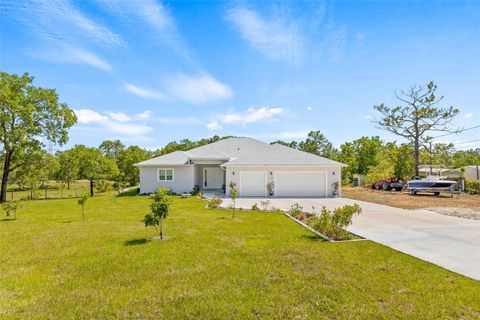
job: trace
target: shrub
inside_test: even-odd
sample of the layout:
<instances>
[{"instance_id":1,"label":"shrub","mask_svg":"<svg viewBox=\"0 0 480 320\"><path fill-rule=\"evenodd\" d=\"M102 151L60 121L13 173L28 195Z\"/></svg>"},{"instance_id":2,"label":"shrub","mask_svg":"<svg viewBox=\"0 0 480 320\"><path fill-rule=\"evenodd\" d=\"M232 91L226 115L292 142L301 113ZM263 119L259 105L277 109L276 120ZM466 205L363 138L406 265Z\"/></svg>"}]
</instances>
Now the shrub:
<instances>
[{"instance_id":1,"label":"shrub","mask_svg":"<svg viewBox=\"0 0 480 320\"><path fill-rule=\"evenodd\" d=\"M170 193L170 190L167 188L158 188L156 192L151 197L154 202L159 202L165 199L167 195L171 194Z\"/></svg>"},{"instance_id":2,"label":"shrub","mask_svg":"<svg viewBox=\"0 0 480 320\"><path fill-rule=\"evenodd\" d=\"M257 204L258 203L254 203L251 208L251 210L255 211L259 211L260 209Z\"/></svg>"},{"instance_id":3,"label":"shrub","mask_svg":"<svg viewBox=\"0 0 480 320\"><path fill-rule=\"evenodd\" d=\"M195 185L191 192L189 193L193 196L197 196L200 192L200 187L199 185Z\"/></svg>"},{"instance_id":4,"label":"shrub","mask_svg":"<svg viewBox=\"0 0 480 320\"><path fill-rule=\"evenodd\" d=\"M323 207L320 216L312 217L309 222L309 225L314 229L325 235L330 238L338 240L350 238L350 233L344 229L351 224L353 216L361 213L361 209L359 205L355 204L356 205L347 205L334 209L333 212Z\"/></svg>"},{"instance_id":5,"label":"shrub","mask_svg":"<svg viewBox=\"0 0 480 320\"><path fill-rule=\"evenodd\" d=\"M466 191L470 194L480 194L480 182L478 181L466 181L465 184Z\"/></svg>"},{"instance_id":6,"label":"shrub","mask_svg":"<svg viewBox=\"0 0 480 320\"><path fill-rule=\"evenodd\" d=\"M100 180L95 183L95 188L97 193L103 193L109 191L111 188L111 184L108 182L104 180Z\"/></svg>"},{"instance_id":7,"label":"shrub","mask_svg":"<svg viewBox=\"0 0 480 320\"><path fill-rule=\"evenodd\" d=\"M270 200L265 200L267 201L262 201L260 202L262 209L262 210L267 211L270 204Z\"/></svg>"},{"instance_id":8,"label":"shrub","mask_svg":"<svg viewBox=\"0 0 480 320\"><path fill-rule=\"evenodd\" d=\"M291 216L296 217L302 213L303 211L303 207L298 203L293 203L288 211Z\"/></svg>"},{"instance_id":9,"label":"shrub","mask_svg":"<svg viewBox=\"0 0 480 320\"><path fill-rule=\"evenodd\" d=\"M21 208L22 204L20 201L16 200L17 201L8 201L3 203L2 206L6 213L6 216L10 216L10 215L12 212L14 216L14 220L18 219L17 218L17 210Z\"/></svg>"},{"instance_id":10,"label":"shrub","mask_svg":"<svg viewBox=\"0 0 480 320\"><path fill-rule=\"evenodd\" d=\"M219 207L222 204L223 200L219 198L213 198L207 201L207 207L211 209L215 209Z\"/></svg>"}]
</instances>

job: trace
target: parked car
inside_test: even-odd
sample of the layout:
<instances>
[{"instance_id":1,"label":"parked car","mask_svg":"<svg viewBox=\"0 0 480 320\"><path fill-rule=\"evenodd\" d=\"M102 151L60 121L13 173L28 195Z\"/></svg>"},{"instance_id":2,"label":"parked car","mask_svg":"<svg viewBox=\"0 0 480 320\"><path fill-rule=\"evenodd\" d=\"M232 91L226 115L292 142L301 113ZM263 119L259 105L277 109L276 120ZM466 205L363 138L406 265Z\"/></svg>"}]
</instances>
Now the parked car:
<instances>
[{"instance_id":1,"label":"parked car","mask_svg":"<svg viewBox=\"0 0 480 320\"><path fill-rule=\"evenodd\" d=\"M386 190L384 191L393 190L400 191L403 189L404 185L402 181L397 179L392 178L390 179L384 179L380 180L373 184L372 185L372 189L379 190Z\"/></svg>"}]
</instances>

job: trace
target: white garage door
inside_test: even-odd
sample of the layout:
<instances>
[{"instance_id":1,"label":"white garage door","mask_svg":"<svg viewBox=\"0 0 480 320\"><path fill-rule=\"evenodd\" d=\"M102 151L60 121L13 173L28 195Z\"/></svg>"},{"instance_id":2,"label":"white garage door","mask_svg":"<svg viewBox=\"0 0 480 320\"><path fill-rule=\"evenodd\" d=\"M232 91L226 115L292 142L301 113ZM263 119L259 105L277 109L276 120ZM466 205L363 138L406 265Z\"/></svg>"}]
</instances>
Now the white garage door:
<instances>
[{"instance_id":1,"label":"white garage door","mask_svg":"<svg viewBox=\"0 0 480 320\"><path fill-rule=\"evenodd\" d=\"M245 197L266 197L266 172L244 171L240 173L240 185L239 190L240 196Z\"/></svg>"},{"instance_id":2,"label":"white garage door","mask_svg":"<svg viewBox=\"0 0 480 320\"><path fill-rule=\"evenodd\" d=\"M276 172L275 179L276 179L275 188L275 196L280 197L326 197L326 172L300 172Z\"/></svg>"}]
</instances>

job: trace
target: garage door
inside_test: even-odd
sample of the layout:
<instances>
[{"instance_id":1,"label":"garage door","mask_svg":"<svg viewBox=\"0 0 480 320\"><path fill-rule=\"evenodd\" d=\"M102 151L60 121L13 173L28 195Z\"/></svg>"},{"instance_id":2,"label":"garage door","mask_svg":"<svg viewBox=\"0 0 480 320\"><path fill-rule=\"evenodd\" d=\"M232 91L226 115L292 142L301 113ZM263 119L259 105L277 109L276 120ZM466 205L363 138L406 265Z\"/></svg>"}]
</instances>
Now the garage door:
<instances>
[{"instance_id":1,"label":"garage door","mask_svg":"<svg viewBox=\"0 0 480 320\"><path fill-rule=\"evenodd\" d=\"M245 197L266 197L266 172L243 171L245 172L240 172L240 185L239 190L240 196Z\"/></svg>"},{"instance_id":2,"label":"garage door","mask_svg":"<svg viewBox=\"0 0 480 320\"><path fill-rule=\"evenodd\" d=\"M280 197L326 197L326 172L276 172L275 179L276 179L275 188L275 196Z\"/></svg>"}]
</instances>

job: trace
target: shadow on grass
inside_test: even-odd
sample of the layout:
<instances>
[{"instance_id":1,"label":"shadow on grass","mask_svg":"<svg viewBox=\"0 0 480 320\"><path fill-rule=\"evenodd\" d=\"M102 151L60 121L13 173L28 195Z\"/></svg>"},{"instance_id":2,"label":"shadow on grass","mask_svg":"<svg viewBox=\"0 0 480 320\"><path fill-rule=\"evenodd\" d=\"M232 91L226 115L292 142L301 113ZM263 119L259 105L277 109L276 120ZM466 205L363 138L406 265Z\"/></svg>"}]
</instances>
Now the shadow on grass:
<instances>
[{"instance_id":1,"label":"shadow on grass","mask_svg":"<svg viewBox=\"0 0 480 320\"><path fill-rule=\"evenodd\" d=\"M308 234L310 235L302 235L302 238L308 240L313 241L326 242L328 242L317 235L313 234Z\"/></svg>"},{"instance_id":2,"label":"shadow on grass","mask_svg":"<svg viewBox=\"0 0 480 320\"><path fill-rule=\"evenodd\" d=\"M152 240L145 238L139 238L137 239L127 240L122 243L126 246L129 246L142 245L147 243Z\"/></svg>"},{"instance_id":3,"label":"shadow on grass","mask_svg":"<svg viewBox=\"0 0 480 320\"><path fill-rule=\"evenodd\" d=\"M126 197L137 196L139 193L139 188L135 188L130 190L129 190L120 194L116 195L116 197Z\"/></svg>"},{"instance_id":4,"label":"shadow on grass","mask_svg":"<svg viewBox=\"0 0 480 320\"><path fill-rule=\"evenodd\" d=\"M0 220L1 222L14 221L16 221L16 219L12 218L3 218L1 219Z\"/></svg>"}]
</instances>

